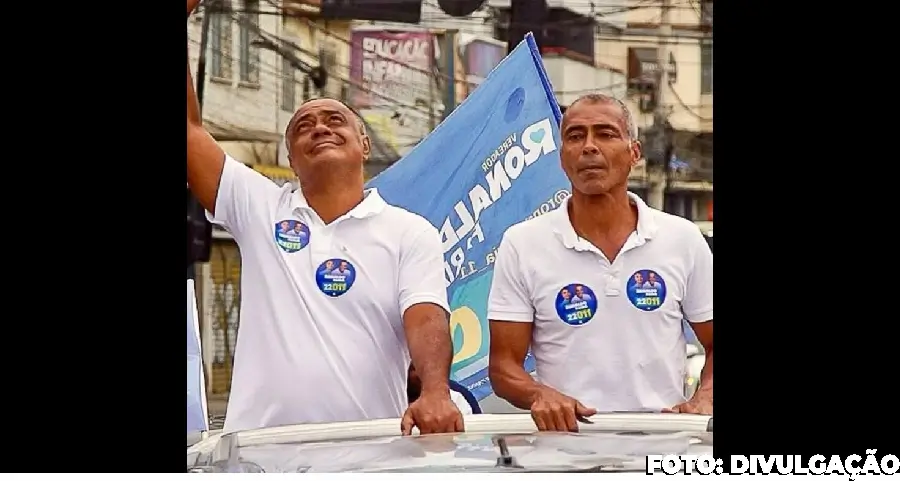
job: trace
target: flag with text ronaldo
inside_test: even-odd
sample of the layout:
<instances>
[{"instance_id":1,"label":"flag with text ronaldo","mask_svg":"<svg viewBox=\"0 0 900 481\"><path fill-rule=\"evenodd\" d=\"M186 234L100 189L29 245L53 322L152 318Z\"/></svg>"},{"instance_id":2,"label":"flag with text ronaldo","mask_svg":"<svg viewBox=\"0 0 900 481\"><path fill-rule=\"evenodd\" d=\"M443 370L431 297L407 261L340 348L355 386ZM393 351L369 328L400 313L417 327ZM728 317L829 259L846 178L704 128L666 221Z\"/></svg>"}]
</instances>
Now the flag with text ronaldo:
<instances>
[{"instance_id":1,"label":"flag with text ronaldo","mask_svg":"<svg viewBox=\"0 0 900 481\"><path fill-rule=\"evenodd\" d=\"M388 202L425 216L440 232L443 242L454 348L452 377L470 389L480 401L493 392L487 374L489 339L487 302L496 250L504 232L511 225L555 209L568 195L568 182L559 164L558 147L560 112L533 37L529 34L490 74L478 88L442 123L406 156L370 182ZM533 372L534 361L529 354L525 368Z\"/></svg>"}]
</instances>

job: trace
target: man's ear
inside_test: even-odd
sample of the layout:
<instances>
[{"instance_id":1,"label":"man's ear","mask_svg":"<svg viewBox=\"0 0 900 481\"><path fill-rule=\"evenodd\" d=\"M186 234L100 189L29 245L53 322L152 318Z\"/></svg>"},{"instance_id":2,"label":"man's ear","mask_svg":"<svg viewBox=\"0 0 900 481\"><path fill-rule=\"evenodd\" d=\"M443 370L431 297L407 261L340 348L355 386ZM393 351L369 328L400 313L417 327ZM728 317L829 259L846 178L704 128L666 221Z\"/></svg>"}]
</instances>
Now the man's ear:
<instances>
[{"instance_id":1,"label":"man's ear","mask_svg":"<svg viewBox=\"0 0 900 481\"><path fill-rule=\"evenodd\" d=\"M364 158L364 160L368 160L371 150L370 140L368 136L367 135L363 135L361 141L362 139L362 143Z\"/></svg>"},{"instance_id":2,"label":"man's ear","mask_svg":"<svg viewBox=\"0 0 900 481\"><path fill-rule=\"evenodd\" d=\"M632 160L632 166L636 166L642 157L642 147L641 142L637 140L633 140L631 144Z\"/></svg>"}]
</instances>

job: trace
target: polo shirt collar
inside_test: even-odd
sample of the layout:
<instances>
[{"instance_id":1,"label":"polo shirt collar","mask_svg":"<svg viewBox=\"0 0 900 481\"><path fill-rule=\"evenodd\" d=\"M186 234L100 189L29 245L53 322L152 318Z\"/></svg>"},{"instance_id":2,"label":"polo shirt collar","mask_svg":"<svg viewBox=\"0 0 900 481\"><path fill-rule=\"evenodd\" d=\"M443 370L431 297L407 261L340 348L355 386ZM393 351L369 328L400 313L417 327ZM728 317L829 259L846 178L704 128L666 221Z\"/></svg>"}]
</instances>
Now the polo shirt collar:
<instances>
[{"instance_id":1,"label":"polo shirt collar","mask_svg":"<svg viewBox=\"0 0 900 481\"><path fill-rule=\"evenodd\" d=\"M375 188L364 190L364 196L363 200L347 213L344 217L361 219L376 215L382 211L387 204L386 203ZM294 212L305 211L309 213L315 214L314 210L310 207L301 189L297 189L292 197L291 204L291 210Z\"/></svg>"},{"instance_id":2,"label":"polo shirt collar","mask_svg":"<svg viewBox=\"0 0 900 481\"><path fill-rule=\"evenodd\" d=\"M588 242L578 236L572 225L568 212L569 197L556 210L548 215L553 216L553 232L562 242L566 248L578 250L586 250L590 249ZM656 232L658 227L655 217L656 212L651 208L638 196L631 192L627 192L630 202L637 207L637 227L636 232L637 238L641 244L651 239Z\"/></svg>"}]
</instances>

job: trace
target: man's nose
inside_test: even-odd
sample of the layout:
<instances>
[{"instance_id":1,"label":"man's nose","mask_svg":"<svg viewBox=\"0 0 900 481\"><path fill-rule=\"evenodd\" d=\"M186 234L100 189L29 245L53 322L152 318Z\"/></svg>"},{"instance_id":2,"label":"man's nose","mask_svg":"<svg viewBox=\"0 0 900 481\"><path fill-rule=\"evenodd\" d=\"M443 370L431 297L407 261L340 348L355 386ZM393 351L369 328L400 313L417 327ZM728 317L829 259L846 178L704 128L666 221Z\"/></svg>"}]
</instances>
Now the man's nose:
<instances>
[{"instance_id":1,"label":"man's nose","mask_svg":"<svg viewBox=\"0 0 900 481\"><path fill-rule=\"evenodd\" d=\"M332 132L330 128L324 123L318 122L314 127L312 131L312 137L314 138L323 135L330 135Z\"/></svg>"},{"instance_id":2,"label":"man's nose","mask_svg":"<svg viewBox=\"0 0 900 481\"><path fill-rule=\"evenodd\" d=\"M583 155L598 155L600 152L598 147L593 143L593 138L589 136L586 140L583 149Z\"/></svg>"}]
</instances>

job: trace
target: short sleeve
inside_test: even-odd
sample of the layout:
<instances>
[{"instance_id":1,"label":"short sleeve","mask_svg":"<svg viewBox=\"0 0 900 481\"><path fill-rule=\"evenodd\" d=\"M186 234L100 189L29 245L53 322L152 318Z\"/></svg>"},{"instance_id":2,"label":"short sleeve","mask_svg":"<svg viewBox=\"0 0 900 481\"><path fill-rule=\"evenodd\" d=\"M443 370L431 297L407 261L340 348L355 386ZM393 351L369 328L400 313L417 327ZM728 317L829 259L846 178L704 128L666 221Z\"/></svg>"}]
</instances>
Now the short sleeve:
<instances>
[{"instance_id":1,"label":"short sleeve","mask_svg":"<svg viewBox=\"0 0 900 481\"><path fill-rule=\"evenodd\" d=\"M682 304L683 315L691 323L705 322L713 319L713 255L705 239L699 230L689 238L689 248L692 253L693 261L692 266L688 274L685 294Z\"/></svg>"},{"instance_id":2,"label":"short sleeve","mask_svg":"<svg viewBox=\"0 0 900 481\"><path fill-rule=\"evenodd\" d=\"M279 188L274 182L226 154L226 158L219 183L216 200L216 212L214 216L210 213L206 213L207 219L212 223L223 227L238 239L254 217L254 212L261 206L266 205L271 197L278 194Z\"/></svg>"},{"instance_id":3,"label":"short sleeve","mask_svg":"<svg viewBox=\"0 0 900 481\"><path fill-rule=\"evenodd\" d=\"M507 232L504 236L497 251L488 303L488 318L491 320L521 322L534 322L534 307L522 274L519 256L514 244L510 240Z\"/></svg>"},{"instance_id":4,"label":"short sleeve","mask_svg":"<svg viewBox=\"0 0 900 481\"><path fill-rule=\"evenodd\" d=\"M412 305L424 303L432 303L441 306L445 311L450 312L447 296L447 284L445 280L443 250L439 232L429 223L423 219L425 226L419 233L409 237L408 242L404 242L401 252L398 277L399 281L399 304L401 315Z\"/></svg>"}]
</instances>

